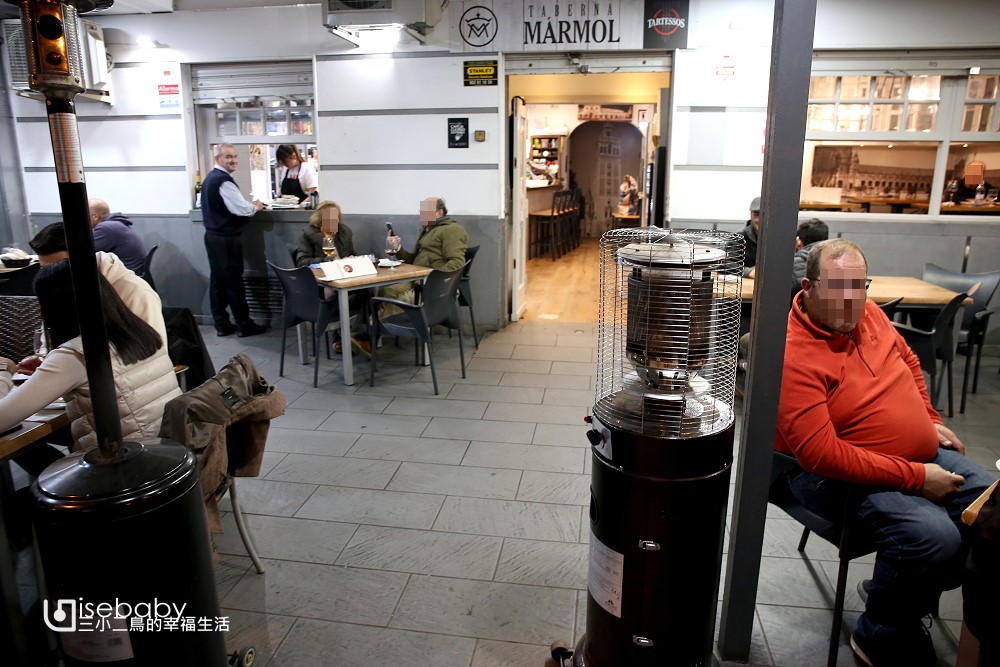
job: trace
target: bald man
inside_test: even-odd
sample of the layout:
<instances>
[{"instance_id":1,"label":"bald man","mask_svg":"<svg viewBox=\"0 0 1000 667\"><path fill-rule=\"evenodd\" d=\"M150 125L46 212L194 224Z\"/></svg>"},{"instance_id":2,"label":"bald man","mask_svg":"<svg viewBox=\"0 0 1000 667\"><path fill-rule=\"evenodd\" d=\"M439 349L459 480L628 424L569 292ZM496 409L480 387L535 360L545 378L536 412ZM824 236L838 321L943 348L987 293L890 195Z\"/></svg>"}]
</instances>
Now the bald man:
<instances>
[{"instance_id":1,"label":"bald man","mask_svg":"<svg viewBox=\"0 0 1000 667\"><path fill-rule=\"evenodd\" d=\"M91 198L89 202L90 215L94 241L95 250L116 254L128 269L141 275L145 261L146 251L142 240L133 228L132 221L119 212L112 213L107 203L103 199Z\"/></svg>"}]
</instances>

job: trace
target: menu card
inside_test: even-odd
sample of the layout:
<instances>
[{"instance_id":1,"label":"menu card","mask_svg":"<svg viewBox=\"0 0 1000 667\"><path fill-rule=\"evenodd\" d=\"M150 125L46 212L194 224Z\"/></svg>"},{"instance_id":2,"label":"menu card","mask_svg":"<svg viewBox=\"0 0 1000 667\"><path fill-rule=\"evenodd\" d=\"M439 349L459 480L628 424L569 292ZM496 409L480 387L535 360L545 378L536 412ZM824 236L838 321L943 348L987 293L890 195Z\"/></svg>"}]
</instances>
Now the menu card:
<instances>
[{"instance_id":1,"label":"menu card","mask_svg":"<svg viewBox=\"0 0 1000 667\"><path fill-rule=\"evenodd\" d=\"M333 280L370 275L374 275L378 272L370 258L366 256L354 256L328 262L319 263L319 268L323 271L325 280Z\"/></svg>"}]
</instances>

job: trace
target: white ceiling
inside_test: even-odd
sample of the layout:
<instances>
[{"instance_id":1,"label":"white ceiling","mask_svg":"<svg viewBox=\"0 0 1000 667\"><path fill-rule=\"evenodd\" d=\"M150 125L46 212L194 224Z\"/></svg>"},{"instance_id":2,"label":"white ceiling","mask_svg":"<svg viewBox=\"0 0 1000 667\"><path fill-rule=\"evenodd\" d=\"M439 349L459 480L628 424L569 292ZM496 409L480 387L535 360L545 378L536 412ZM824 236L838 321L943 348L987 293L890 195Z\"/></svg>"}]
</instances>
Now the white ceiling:
<instances>
[{"instance_id":1,"label":"white ceiling","mask_svg":"<svg viewBox=\"0 0 1000 667\"><path fill-rule=\"evenodd\" d=\"M103 14L137 14L159 12L209 10L232 9L239 9L257 7L282 6L305 4L319 4L317 3L305 3L301 0L115 0L114 5L108 10L101 12Z\"/></svg>"}]
</instances>

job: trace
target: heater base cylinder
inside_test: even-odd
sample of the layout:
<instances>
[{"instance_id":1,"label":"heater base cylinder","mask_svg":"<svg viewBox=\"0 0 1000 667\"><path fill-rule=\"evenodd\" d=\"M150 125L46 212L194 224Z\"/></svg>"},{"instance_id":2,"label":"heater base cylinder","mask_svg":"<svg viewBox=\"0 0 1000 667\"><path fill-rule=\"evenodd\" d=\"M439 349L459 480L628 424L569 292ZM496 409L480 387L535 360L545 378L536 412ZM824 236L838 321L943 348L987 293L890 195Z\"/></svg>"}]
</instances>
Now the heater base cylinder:
<instances>
[{"instance_id":1,"label":"heater base cylinder","mask_svg":"<svg viewBox=\"0 0 1000 667\"><path fill-rule=\"evenodd\" d=\"M609 446L594 447L590 513L591 529L586 633L573 657L575 667L704 667L712 664L712 649L735 427L731 423L727 429L709 436L681 440L651 438L603 427ZM601 452L614 454L610 460Z\"/></svg>"},{"instance_id":2,"label":"heater base cylinder","mask_svg":"<svg viewBox=\"0 0 1000 667\"><path fill-rule=\"evenodd\" d=\"M225 667L225 634L216 590L203 497L193 454L180 444L164 440L161 444L124 443L121 456L110 462L100 461L98 449L67 456L46 469L33 487L35 534L45 582L44 620L60 640L67 667L96 664L151 667L182 664L193 667ZM67 631L75 623L76 632Z\"/></svg>"}]
</instances>

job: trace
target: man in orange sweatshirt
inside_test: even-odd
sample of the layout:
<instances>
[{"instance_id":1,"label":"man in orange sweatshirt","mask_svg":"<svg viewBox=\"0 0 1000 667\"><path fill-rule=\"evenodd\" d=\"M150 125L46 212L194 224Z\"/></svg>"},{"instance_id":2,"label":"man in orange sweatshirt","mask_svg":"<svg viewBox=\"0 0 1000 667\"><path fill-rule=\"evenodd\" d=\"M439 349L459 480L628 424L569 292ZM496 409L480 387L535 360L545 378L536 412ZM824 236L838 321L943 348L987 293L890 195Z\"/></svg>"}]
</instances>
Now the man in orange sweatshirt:
<instances>
[{"instance_id":1,"label":"man in orange sweatshirt","mask_svg":"<svg viewBox=\"0 0 1000 667\"><path fill-rule=\"evenodd\" d=\"M778 421L776 449L794 455L804 471L791 481L793 493L806 505L829 517L842 508L846 483L863 486L865 496L855 516L860 526L870 532L878 553L872 579L864 584L868 600L850 642L856 656L871 667L905 665L912 667L937 664L933 644L920 619L931 611L941 591L959 586L969 532L960 520L961 511L994 481L991 475L964 455L964 446L931 405L918 360L878 306L866 300L867 263L861 248L845 238L818 243L807 257L806 276L790 310Z\"/></svg>"}]
</instances>

